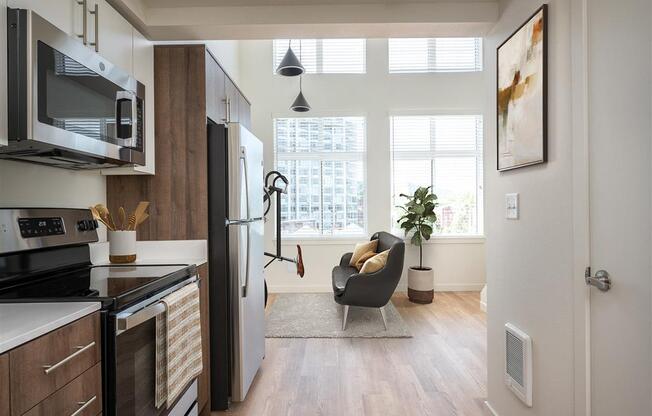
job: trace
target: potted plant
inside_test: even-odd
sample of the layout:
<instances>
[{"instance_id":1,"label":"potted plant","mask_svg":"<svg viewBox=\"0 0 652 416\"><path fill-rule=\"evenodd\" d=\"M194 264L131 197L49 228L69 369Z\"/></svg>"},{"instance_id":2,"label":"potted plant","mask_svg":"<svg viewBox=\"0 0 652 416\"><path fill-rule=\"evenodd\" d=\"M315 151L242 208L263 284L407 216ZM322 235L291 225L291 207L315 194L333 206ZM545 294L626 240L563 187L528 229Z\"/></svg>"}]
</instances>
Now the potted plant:
<instances>
[{"instance_id":1,"label":"potted plant","mask_svg":"<svg viewBox=\"0 0 652 416\"><path fill-rule=\"evenodd\" d=\"M404 194L400 194L401 197L407 198L407 202L402 206L396 207L403 210L403 214L398 220L401 229L405 231L406 238L412 232L411 243L419 247L419 265L409 267L408 272L408 296L411 302L426 304L433 302L434 292L434 273L432 267L423 267L423 244L424 240L429 240L433 232L433 226L437 219L434 209L437 205L437 196L429 190L432 187L419 187L412 196Z\"/></svg>"}]
</instances>

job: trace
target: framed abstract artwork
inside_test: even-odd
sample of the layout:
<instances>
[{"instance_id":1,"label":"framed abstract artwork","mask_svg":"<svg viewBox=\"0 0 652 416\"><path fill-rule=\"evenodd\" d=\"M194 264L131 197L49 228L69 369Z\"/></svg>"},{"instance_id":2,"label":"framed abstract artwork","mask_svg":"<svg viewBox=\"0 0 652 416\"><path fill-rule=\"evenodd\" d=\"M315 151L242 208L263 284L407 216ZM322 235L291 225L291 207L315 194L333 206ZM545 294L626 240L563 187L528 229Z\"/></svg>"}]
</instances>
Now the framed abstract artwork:
<instances>
[{"instance_id":1,"label":"framed abstract artwork","mask_svg":"<svg viewBox=\"0 0 652 416\"><path fill-rule=\"evenodd\" d=\"M547 162L547 8L545 4L497 48L497 170L504 171Z\"/></svg>"}]
</instances>

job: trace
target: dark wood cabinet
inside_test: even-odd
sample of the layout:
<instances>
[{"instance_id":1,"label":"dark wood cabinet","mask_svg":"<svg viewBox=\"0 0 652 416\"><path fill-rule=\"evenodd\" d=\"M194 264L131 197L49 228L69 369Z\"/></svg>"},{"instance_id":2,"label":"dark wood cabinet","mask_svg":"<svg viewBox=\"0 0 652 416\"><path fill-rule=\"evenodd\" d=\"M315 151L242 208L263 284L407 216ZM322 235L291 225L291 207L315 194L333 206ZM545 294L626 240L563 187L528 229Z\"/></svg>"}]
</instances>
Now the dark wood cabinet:
<instances>
[{"instance_id":1,"label":"dark wood cabinet","mask_svg":"<svg viewBox=\"0 0 652 416\"><path fill-rule=\"evenodd\" d=\"M10 416L10 384L9 361L9 353L4 354L0 355L0 416Z\"/></svg>"},{"instance_id":2,"label":"dark wood cabinet","mask_svg":"<svg viewBox=\"0 0 652 416\"><path fill-rule=\"evenodd\" d=\"M101 345L99 312L96 312L17 348L10 352L10 363L11 403L12 415L19 416L77 377L100 361Z\"/></svg>"}]
</instances>

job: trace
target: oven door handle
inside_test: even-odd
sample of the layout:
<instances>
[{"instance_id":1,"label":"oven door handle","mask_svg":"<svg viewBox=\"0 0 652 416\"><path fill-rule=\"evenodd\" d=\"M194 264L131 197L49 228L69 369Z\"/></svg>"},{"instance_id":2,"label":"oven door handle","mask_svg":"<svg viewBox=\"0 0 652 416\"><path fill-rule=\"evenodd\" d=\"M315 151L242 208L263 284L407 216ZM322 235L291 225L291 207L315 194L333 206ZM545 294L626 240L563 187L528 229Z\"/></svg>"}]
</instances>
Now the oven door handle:
<instances>
[{"instance_id":1,"label":"oven door handle","mask_svg":"<svg viewBox=\"0 0 652 416\"><path fill-rule=\"evenodd\" d=\"M166 306L164 302L158 302L154 304L149 306L148 306L137 312L124 317L117 318L117 328L121 331L125 331L133 328L157 316L157 315L166 311Z\"/></svg>"}]
</instances>

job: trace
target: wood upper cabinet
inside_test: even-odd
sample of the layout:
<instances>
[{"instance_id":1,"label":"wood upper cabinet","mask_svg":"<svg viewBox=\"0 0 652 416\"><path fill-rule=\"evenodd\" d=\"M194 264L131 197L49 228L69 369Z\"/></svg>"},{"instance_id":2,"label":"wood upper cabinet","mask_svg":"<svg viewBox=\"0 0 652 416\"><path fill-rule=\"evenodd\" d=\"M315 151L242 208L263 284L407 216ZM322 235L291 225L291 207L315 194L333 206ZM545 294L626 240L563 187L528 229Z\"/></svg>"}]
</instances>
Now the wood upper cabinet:
<instances>
[{"instance_id":1,"label":"wood upper cabinet","mask_svg":"<svg viewBox=\"0 0 652 416\"><path fill-rule=\"evenodd\" d=\"M9 353L4 354L0 355L0 416L10 416L10 390Z\"/></svg>"},{"instance_id":2,"label":"wood upper cabinet","mask_svg":"<svg viewBox=\"0 0 652 416\"><path fill-rule=\"evenodd\" d=\"M227 111L225 85L226 79L226 74L211 55L207 52L206 57L206 107L207 117L217 124L223 123L227 121Z\"/></svg>"}]
</instances>

